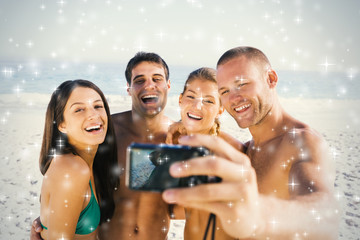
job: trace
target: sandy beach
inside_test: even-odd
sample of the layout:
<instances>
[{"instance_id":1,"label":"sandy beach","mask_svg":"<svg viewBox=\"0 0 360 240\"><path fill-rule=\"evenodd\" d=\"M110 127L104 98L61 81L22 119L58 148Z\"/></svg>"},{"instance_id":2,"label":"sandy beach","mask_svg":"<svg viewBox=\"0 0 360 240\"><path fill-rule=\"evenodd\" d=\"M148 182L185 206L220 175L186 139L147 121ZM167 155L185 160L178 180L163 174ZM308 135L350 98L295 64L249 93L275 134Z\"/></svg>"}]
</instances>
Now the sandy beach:
<instances>
[{"instance_id":1,"label":"sandy beach","mask_svg":"<svg viewBox=\"0 0 360 240\"><path fill-rule=\"evenodd\" d=\"M30 227L33 219L39 216L39 196L42 179L38 166L38 160L42 136L46 104L51 96L43 94L23 94L0 95L0 140L1 152L0 157L2 165L0 169L0 206L1 216L0 239L28 239ZM360 225L360 164L359 159L360 151L359 147L360 143L360 100L296 99L281 99L284 108L295 117L307 123L319 131L328 142L336 168L335 195L341 207L341 218L339 240L359 239ZM244 141L248 140L250 136L246 130L240 130L232 118L225 114L221 119L223 130ZM107 96L112 113L127 110L131 107L130 98L121 96ZM168 106L164 111L175 120L179 120L178 98L174 96L168 99ZM182 234L184 222L174 222L170 229L169 239L182 239Z\"/></svg>"}]
</instances>

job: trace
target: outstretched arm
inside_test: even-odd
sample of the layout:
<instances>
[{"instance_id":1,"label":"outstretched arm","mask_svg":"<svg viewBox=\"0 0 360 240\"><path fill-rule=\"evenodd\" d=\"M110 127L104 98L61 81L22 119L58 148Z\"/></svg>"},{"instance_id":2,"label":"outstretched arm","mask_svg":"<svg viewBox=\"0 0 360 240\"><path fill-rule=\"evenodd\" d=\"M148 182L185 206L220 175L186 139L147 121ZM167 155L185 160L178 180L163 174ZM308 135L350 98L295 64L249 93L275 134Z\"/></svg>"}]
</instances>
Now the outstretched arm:
<instances>
[{"instance_id":1,"label":"outstretched arm","mask_svg":"<svg viewBox=\"0 0 360 240\"><path fill-rule=\"evenodd\" d=\"M197 135L189 137L181 138L179 143L190 145L202 145L213 151L215 155L190 160L183 163L174 163L169 171L175 177L183 177L193 175L215 175L222 178L222 183L205 184L190 188L166 190L163 194L164 201L175 202L186 207L190 207L215 213L227 234L235 238L252 238L263 239L267 237L271 239L291 239L297 236L306 236L306 239L337 239L338 214L336 209L337 205L333 198L328 182L321 176L317 179L318 183L317 188L305 194L295 193L289 200L285 200L260 194L258 190L255 171L251 166L249 158L237 150L220 138L202 135ZM314 173L306 172L306 168L295 169L291 171L294 176L309 175ZM326 164L319 160L318 164Z\"/></svg>"}]
</instances>

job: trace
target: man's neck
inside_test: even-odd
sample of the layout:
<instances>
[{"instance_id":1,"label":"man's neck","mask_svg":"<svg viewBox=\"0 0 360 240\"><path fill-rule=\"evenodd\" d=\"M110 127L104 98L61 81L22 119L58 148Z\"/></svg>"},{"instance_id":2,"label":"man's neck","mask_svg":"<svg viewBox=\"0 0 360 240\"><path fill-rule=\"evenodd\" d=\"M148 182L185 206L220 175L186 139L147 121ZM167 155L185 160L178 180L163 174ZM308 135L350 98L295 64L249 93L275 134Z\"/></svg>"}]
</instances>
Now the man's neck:
<instances>
[{"instance_id":1,"label":"man's neck","mask_svg":"<svg viewBox=\"0 0 360 240\"><path fill-rule=\"evenodd\" d=\"M172 122L169 118L164 115L163 111L162 111L156 115L152 116L145 116L139 115L136 111L132 110L132 118L134 126L134 130L135 130L137 135L139 136L143 136L145 139L150 141L155 140L160 136L157 135L163 135L167 133L168 128L172 123Z\"/></svg>"},{"instance_id":2,"label":"man's neck","mask_svg":"<svg viewBox=\"0 0 360 240\"><path fill-rule=\"evenodd\" d=\"M289 130L293 126L287 126L289 122L288 115L284 111L277 99L268 113L263 120L259 123L253 126L249 127L249 130L253 138L254 144L258 145L262 144L283 134Z\"/></svg>"}]
</instances>

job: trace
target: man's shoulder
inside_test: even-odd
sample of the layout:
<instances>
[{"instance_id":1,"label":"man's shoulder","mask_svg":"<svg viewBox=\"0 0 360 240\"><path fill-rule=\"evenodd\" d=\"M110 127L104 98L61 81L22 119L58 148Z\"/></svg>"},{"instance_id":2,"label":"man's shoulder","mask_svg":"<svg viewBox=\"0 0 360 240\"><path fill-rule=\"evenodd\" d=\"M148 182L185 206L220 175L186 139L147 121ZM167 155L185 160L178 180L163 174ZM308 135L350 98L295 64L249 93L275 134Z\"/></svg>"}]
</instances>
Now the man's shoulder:
<instances>
[{"instance_id":1,"label":"man's shoulder","mask_svg":"<svg viewBox=\"0 0 360 240\"><path fill-rule=\"evenodd\" d=\"M122 125L129 124L129 120L130 122L132 118L131 110L128 110L130 111L126 111L117 113L111 115L111 118L115 126L116 125Z\"/></svg>"},{"instance_id":2,"label":"man's shoulder","mask_svg":"<svg viewBox=\"0 0 360 240\"><path fill-rule=\"evenodd\" d=\"M321 134L313 128L306 124L301 123L303 124L299 125L298 125L290 129L288 129L284 135L283 140L285 140L285 142L294 142L294 141L298 143L307 144L312 143L310 144L323 142L324 140Z\"/></svg>"},{"instance_id":3,"label":"man's shoulder","mask_svg":"<svg viewBox=\"0 0 360 240\"><path fill-rule=\"evenodd\" d=\"M327 155L328 147L327 143L321 134L314 129L304 123L303 125L292 128L287 130L283 136L280 144L277 150L286 153L290 154L293 158L298 160L302 162L305 161L317 161Z\"/></svg>"},{"instance_id":4,"label":"man's shoulder","mask_svg":"<svg viewBox=\"0 0 360 240\"><path fill-rule=\"evenodd\" d=\"M111 116L114 120L114 118L116 119L120 117L128 116L128 115L130 116L132 112L133 111L130 110L126 111L120 112L112 114L111 115Z\"/></svg>"}]
</instances>

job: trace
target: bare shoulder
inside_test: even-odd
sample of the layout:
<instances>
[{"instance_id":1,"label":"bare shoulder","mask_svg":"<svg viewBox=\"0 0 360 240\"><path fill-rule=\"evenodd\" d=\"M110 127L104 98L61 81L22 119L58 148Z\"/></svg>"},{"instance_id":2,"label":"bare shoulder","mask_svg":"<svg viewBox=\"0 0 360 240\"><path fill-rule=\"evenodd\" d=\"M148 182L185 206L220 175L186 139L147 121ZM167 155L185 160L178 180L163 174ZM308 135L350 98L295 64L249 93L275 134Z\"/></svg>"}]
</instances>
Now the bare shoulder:
<instances>
[{"instance_id":1,"label":"bare shoulder","mask_svg":"<svg viewBox=\"0 0 360 240\"><path fill-rule=\"evenodd\" d=\"M292 156L292 162L289 174L291 181L295 181L299 184L298 191L293 191L294 195L301 195L314 192L333 192L333 184L335 175L334 164L330 156L329 148L325 140L319 132L304 124L302 127L293 128L286 133L282 139L280 149L290 149Z\"/></svg>"},{"instance_id":2,"label":"bare shoulder","mask_svg":"<svg viewBox=\"0 0 360 240\"><path fill-rule=\"evenodd\" d=\"M49 229L53 229L53 231L46 231L45 233L54 236L57 231L64 234L67 236L74 236L77 220L79 217L81 211L85 206L86 194L89 187L90 175L90 169L85 161L79 156L74 155L70 153L57 156L53 159L44 177L41 192L41 220ZM68 224L60 224L64 222Z\"/></svg>"},{"instance_id":3,"label":"bare shoulder","mask_svg":"<svg viewBox=\"0 0 360 240\"><path fill-rule=\"evenodd\" d=\"M300 125L288 130L282 137L281 145L289 148L299 152L298 158L305 161L313 161L320 160L319 156L323 155L324 153L328 151L328 147L326 142L322 135L314 129L309 126L305 124Z\"/></svg>"},{"instance_id":4,"label":"bare shoulder","mask_svg":"<svg viewBox=\"0 0 360 240\"><path fill-rule=\"evenodd\" d=\"M115 134L118 136L122 136L122 135L131 133L133 128L132 112L130 111L124 111L126 112L122 112L114 114L111 115L112 121L114 126Z\"/></svg>"},{"instance_id":5,"label":"bare shoulder","mask_svg":"<svg viewBox=\"0 0 360 240\"><path fill-rule=\"evenodd\" d=\"M112 120L115 126L116 125L125 125L129 123L127 122L131 120L131 111L126 111L124 112L116 113L111 115Z\"/></svg>"},{"instance_id":6,"label":"bare shoulder","mask_svg":"<svg viewBox=\"0 0 360 240\"><path fill-rule=\"evenodd\" d=\"M59 155L53 159L49 168L45 175L46 181L54 187L61 187L66 186L69 188L75 187L76 188L85 184L86 185L90 178L90 168L86 163L80 156L74 155L70 153L70 154ZM65 184L70 182L72 184Z\"/></svg>"},{"instance_id":7,"label":"bare shoulder","mask_svg":"<svg viewBox=\"0 0 360 240\"><path fill-rule=\"evenodd\" d=\"M231 145L238 150L242 152L244 152L246 151L246 147L245 144L235 138L229 134L225 132L221 131L220 132L219 137L220 137L230 144Z\"/></svg>"}]
</instances>

